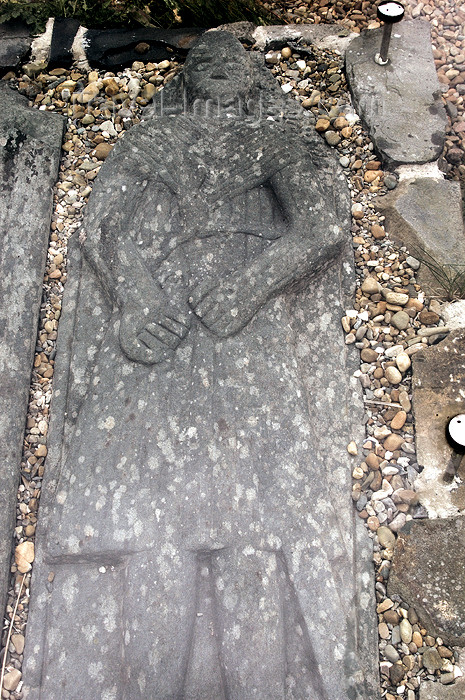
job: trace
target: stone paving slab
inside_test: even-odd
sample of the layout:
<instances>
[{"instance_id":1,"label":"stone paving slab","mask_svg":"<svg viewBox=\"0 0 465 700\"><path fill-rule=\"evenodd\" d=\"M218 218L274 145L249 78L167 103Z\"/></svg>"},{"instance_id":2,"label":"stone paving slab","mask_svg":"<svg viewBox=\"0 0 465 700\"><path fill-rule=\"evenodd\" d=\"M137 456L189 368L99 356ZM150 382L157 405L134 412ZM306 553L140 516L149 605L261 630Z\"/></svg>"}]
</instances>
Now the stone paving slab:
<instances>
[{"instance_id":1,"label":"stone paving slab","mask_svg":"<svg viewBox=\"0 0 465 700\"><path fill-rule=\"evenodd\" d=\"M386 223L391 237L401 245L406 245L412 255L421 260L432 260L442 265L465 265L465 231L462 211L460 186L458 182L430 177L419 177L415 179L402 181L395 190L384 196L377 199L376 208L386 216ZM423 263L420 270L419 279L434 296L444 292Z\"/></svg>"},{"instance_id":2,"label":"stone paving slab","mask_svg":"<svg viewBox=\"0 0 465 700\"><path fill-rule=\"evenodd\" d=\"M63 117L29 109L27 99L0 83L0 183L0 229L2 237L2 255L0 261L0 296L2 303L0 310L0 452L2 471L0 482L0 609L4 610L4 605L10 561L17 489L32 365L50 225L52 201L52 188L57 179L64 122Z\"/></svg>"},{"instance_id":3,"label":"stone paving slab","mask_svg":"<svg viewBox=\"0 0 465 700\"><path fill-rule=\"evenodd\" d=\"M346 54L346 66L347 78L357 111L366 125L376 149L388 165L411 163L423 163L435 160L440 156L444 145L447 119L441 98L441 94L432 53L429 23L421 20L407 20L393 26L389 63L382 67L373 60L380 47L383 29L366 31L351 42Z\"/></svg>"},{"instance_id":4,"label":"stone paving slab","mask_svg":"<svg viewBox=\"0 0 465 700\"><path fill-rule=\"evenodd\" d=\"M415 609L422 623L428 630L429 634L441 637L446 644L465 646L465 516L447 519L411 521L399 532L395 548L393 561L388 584L388 595L400 595L403 600Z\"/></svg>"},{"instance_id":5,"label":"stone paving slab","mask_svg":"<svg viewBox=\"0 0 465 700\"><path fill-rule=\"evenodd\" d=\"M465 512L465 486L462 475L462 483L449 484L444 481L445 468L454 457L453 451L446 439L446 429L449 419L458 414L465 412L465 330L452 331L445 340L413 355L413 403L415 416L417 456L418 462L424 469L415 482L415 487L419 494L420 500L427 510L431 517L445 517Z\"/></svg>"}]
</instances>

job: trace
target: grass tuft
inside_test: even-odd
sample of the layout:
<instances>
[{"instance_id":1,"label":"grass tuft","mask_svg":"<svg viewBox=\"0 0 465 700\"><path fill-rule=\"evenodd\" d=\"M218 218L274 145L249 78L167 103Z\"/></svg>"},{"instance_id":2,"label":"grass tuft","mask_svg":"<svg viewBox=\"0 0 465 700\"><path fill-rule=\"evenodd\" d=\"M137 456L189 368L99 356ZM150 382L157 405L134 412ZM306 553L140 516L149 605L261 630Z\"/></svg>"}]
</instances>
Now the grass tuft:
<instances>
[{"instance_id":1,"label":"grass tuft","mask_svg":"<svg viewBox=\"0 0 465 700\"><path fill-rule=\"evenodd\" d=\"M444 264L440 263L429 253L425 249L420 247L411 252L431 273L438 284L438 297L448 301L452 301L465 298L465 265L453 264Z\"/></svg>"}]
</instances>

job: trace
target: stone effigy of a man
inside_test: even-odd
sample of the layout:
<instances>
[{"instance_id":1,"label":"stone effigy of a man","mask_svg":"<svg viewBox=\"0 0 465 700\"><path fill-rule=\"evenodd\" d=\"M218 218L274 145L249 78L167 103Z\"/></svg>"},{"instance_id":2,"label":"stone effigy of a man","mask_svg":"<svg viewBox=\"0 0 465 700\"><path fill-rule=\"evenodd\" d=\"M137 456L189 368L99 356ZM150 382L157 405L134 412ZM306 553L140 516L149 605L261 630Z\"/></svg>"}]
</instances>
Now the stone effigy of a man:
<instances>
[{"instance_id":1,"label":"stone effigy of a man","mask_svg":"<svg viewBox=\"0 0 465 700\"><path fill-rule=\"evenodd\" d=\"M86 240L71 275L60 343L62 369L58 371L55 427L37 571L25 678L27 697L44 699L159 700L371 700L377 692L368 553L349 502L351 467L346 449L357 414L339 318L343 314L348 197L341 175L323 146L301 139L298 106L289 107L294 119L283 117L280 91L229 33L206 33L192 50L172 93L186 97L179 113L150 117L125 135L101 170L85 219ZM259 110L260 94L276 109L274 118Z\"/></svg>"}]
</instances>

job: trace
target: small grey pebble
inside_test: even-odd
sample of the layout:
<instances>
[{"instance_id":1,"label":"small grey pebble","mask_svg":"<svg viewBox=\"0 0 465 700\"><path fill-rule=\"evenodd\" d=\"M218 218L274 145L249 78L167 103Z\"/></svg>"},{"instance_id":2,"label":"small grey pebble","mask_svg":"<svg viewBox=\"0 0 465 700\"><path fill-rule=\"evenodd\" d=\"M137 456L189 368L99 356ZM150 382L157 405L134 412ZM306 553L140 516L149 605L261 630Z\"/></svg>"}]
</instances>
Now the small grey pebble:
<instances>
[{"instance_id":1,"label":"small grey pebble","mask_svg":"<svg viewBox=\"0 0 465 700\"><path fill-rule=\"evenodd\" d=\"M421 262L412 256L408 256L405 261L410 268L414 270L418 270L420 266Z\"/></svg>"},{"instance_id":2,"label":"small grey pebble","mask_svg":"<svg viewBox=\"0 0 465 700\"><path fill-rule=\"evenodd\" d=\"M389 174L385 175L384 179L384 183L387 189L392 190L396 188L398 183L397 177L395 175L389 173Z\"/></svg>"}]
</instances>

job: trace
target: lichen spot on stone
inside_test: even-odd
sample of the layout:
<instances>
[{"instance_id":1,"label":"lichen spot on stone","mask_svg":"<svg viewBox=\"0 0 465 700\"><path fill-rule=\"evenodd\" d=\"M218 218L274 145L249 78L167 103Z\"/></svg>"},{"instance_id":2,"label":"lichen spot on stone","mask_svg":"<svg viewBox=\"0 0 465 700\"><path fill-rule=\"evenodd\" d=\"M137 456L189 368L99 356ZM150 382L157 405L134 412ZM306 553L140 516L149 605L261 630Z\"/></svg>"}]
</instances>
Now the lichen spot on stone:
<instances>
[{"instance_id":1,"label":"lichen spot on stone","mask_svg":"<svg viewBox=\"0 0 465 700\"><path fill-rule=\"evenodd\" d=\"M115 420L113 416L109 416L104 420L106 421L101 421L98 426L100 430L107 429L105 430L110 430L114 428L115 426Z\"/></svg>"},{"instance_id":2,"label":"lichen spot on stone","mask_svg":"<svg viewBox=\"0 0 465 700\"><path fill-rule=\"evenodd\" d=\"M117 700L117 690L116 686L114 686L110 689L108 689L104 690L101 696L101 700Z\"/></svg>"},{"instance_id":3,"label":"lichen spot on stone","mask_svg":"<svg viewBox=\"0 0 465 700\"><path fill-rule=\"evenodd\" d=\"M72 574L68 580L64 582L62 589L63 596L68 606L71 607L77 592L76 586L78 579L77 574Z\"/></svg>"},{"instance_id":4,"label":"lichen spot on stone","mask_svg":"<svg viewBox=\"0 0 465 700\"><path fill-rule=\"evenodd\" d=\"M242 553L246 556L251 556L255 554L255 549L250 545L249 545L244 548Z\"/></svg>"},{"instance_id":5,"label":"lichen spot on stone","mask_svg":"<svg viewBox=\"0 0 465 700\"><path fill-rule=\"evenodd\" d=\"M103 666L101 662L91 662L88 667L88 674L91 678L95 680L98 679L103 670Z\"/></svg>"}]
</instances>

